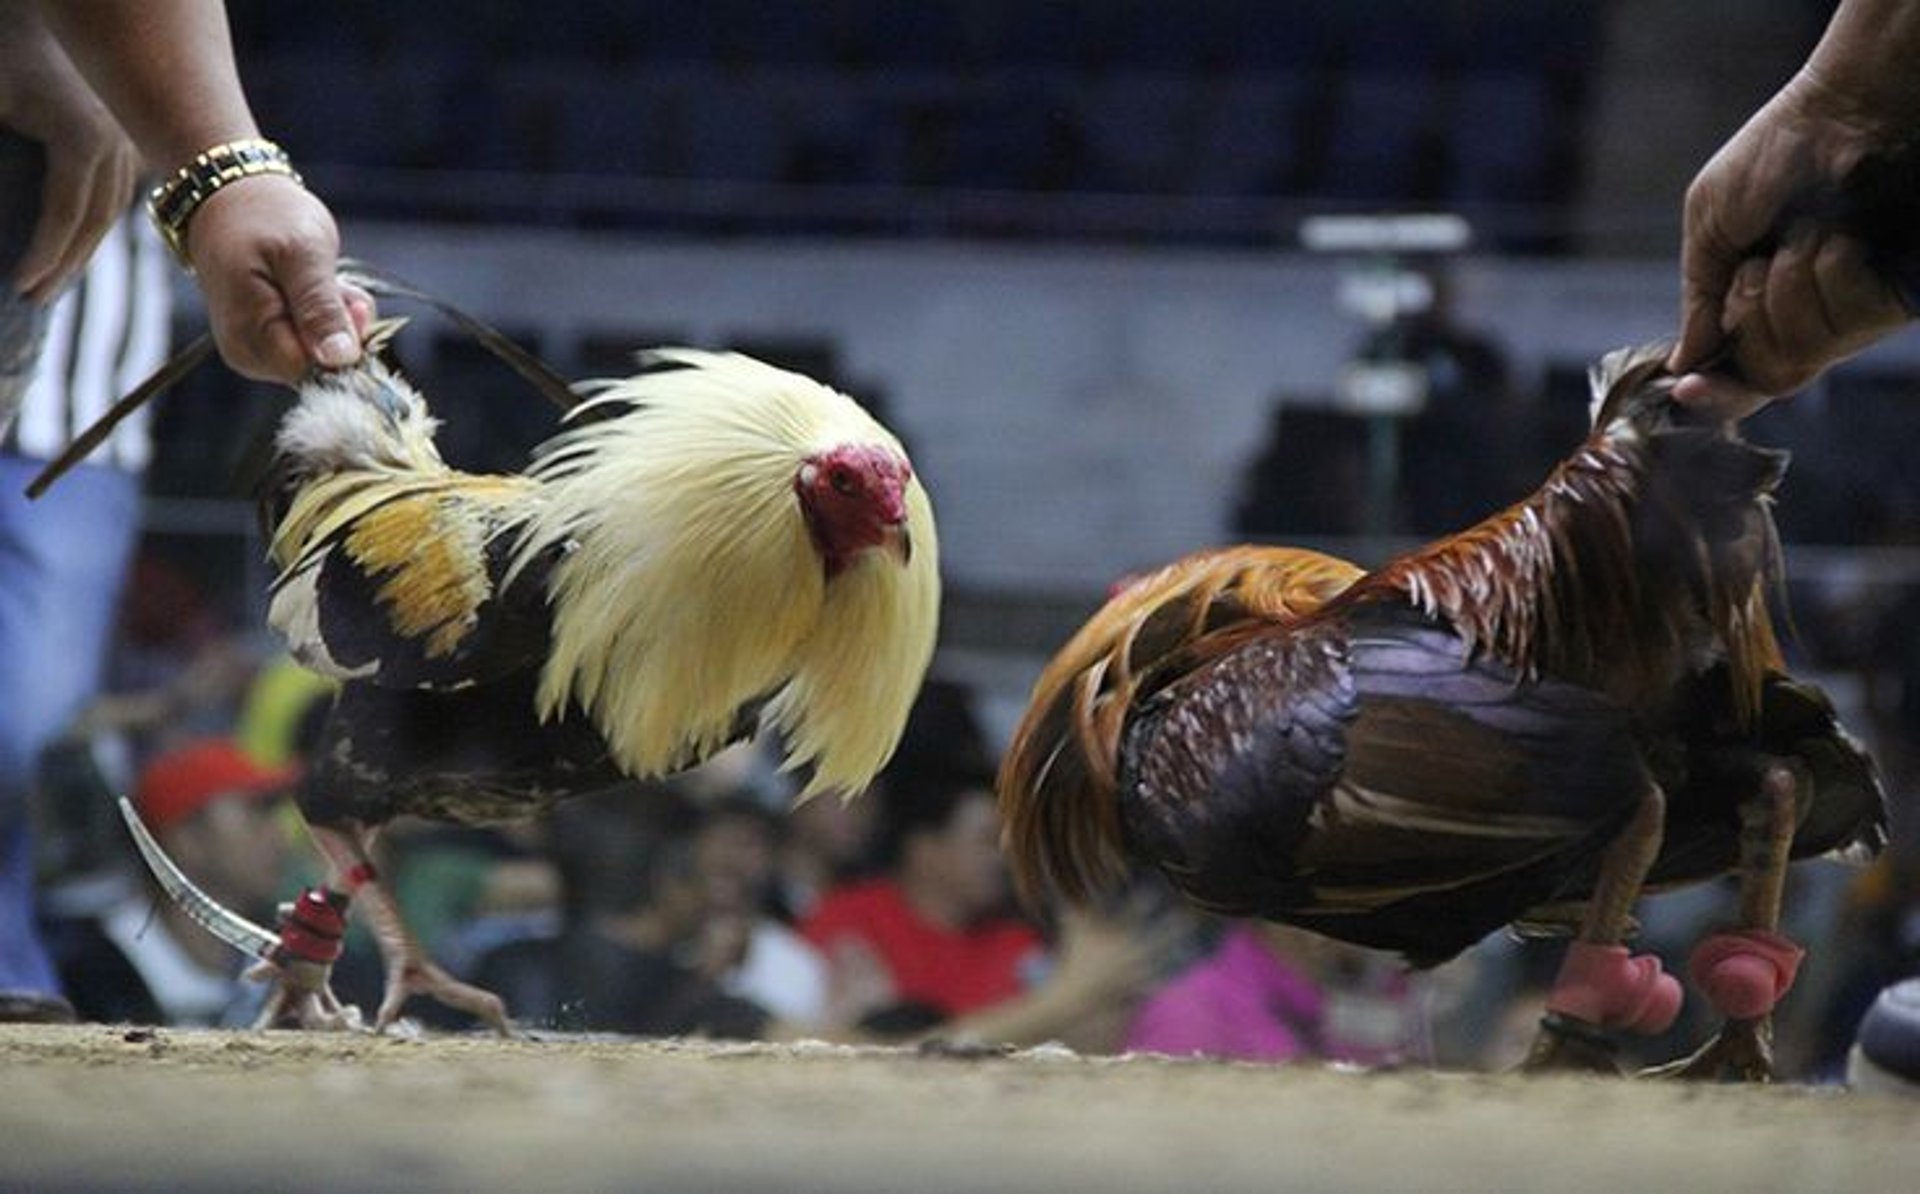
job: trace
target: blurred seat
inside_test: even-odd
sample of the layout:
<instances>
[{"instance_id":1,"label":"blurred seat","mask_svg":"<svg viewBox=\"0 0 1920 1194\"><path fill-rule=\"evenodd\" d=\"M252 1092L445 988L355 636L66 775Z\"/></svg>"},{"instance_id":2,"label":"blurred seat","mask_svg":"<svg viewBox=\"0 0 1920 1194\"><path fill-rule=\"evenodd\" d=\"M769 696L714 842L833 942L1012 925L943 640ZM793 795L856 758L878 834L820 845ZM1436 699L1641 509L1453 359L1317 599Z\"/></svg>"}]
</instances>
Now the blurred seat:
<instances>
[{"instance_id":1,"label":"blurred seat","mask_svg":"<svg viewBox=\"0 0 1920 1194\"><path fill-rule=\"evenodd\" d=\"M1326 149L1324 174L1311 189L1333 198L1378 202L1404 202L1425 199L1436 174L1435 150L1438 143L1433 89L1426 77L1396 73L1347 74L1340 82L1336 110Z\"/></svg>"},{"instance_id":2,"label":"blurred seat","mask_svg":"<svg viewBox=\"0 0 1920 1194\"><path fill-rule=\"evenodd\" d=\"M1552 173L1556 128L1556 100L1547 77L1542 73L1513 71L1474 71L1459 78L1448 132L1451 161L1448 197L1467 202L1525 203L1563 197L1570 188Z\"/></svg>"},{"instance_id":3,"label":"blurred seat","mask_svg":"<svg viewBox=\"0 0 1920 1194\"><path fill-rule=\"evenodd\" d=\"M680 134L682 110L688 101L685 77L706 79L706 70L676 72L664 68L626 69L552 66L543 72L528 71L521 77L535 102L546 104L548 131L542 167L549 172L639 178L671 177L685 173L686 165Z\"/></svg>"},{"instance_id":4,"label":"blurred seat","mask_svg":"<svg viewBox=\"0 0 1920 1194\"><path fill-rule=\"evenodd\" d=\"M1246 537L1277 540L1300 535L1355 535L1365 531L1369 422L1366 418L1333 411L1281 402L1272 409L1265 443L1243 472L1229 530Z\"/></svg>"},{"instance_id":5,"label":"blurred seat","mask_svg":"<svg viewBox=\"0 0 1920 1194\"><path fill-rule=\"evenodd\" d=\"M1912 445L1920 442L1920 407L1912 397L1920 388L1920 378L1913 371L1843 366L1830 372L1822 385L1787 402L1775 403L1747 421L1743 428L1752 442L1791 449L1793 458L1775 514L1784 538L1790 541L1856 545L1920 544L1920 471L1912 468Z\"/></svg>"},{"instance_id":6,"label":"blurred seat","mask_svg":"<svg viewBox=\"0 0 1920 1194\"><path fill-rule=\"evenodd\" d=\"M791 147L790 116L780 86L754 74L725 75L702 71L688 74L672 87L667 113L672 147L669 173L683 178L745 182L774 182L782 179Z\"/></svg>"},{"instance_id":7,"label":"blurred seat","mask_svg":"<svg viewBox=\"0 0 1920 1194\"><path fill-rule=\"evenodd\" d=\"M964 0L917 0L913 3L901 3L896 0L842 0L843 25L841 46L846 60L862 69L957 70L972 63L974 42ZM1055 6L1027 5L1031 9Z\"/></svg>"},{"instance_id":8,"label":"blurred seat","mask_svg":"<svg viewBox=\"0 0 1920 1194\"><path fill-rule=\"evenodd\" d=\"M435 333L432 355L425 368L414 369L421 389L443 423L435 439L448 463L457 468L480 472L514 472L526 467L530 449L553 433L561 413L509 368L464 333L448 330ZM502 334L545 359L539 336L529 328L501 327Z\"/></svg>"},{"instance_id":9,"label":"blurred seat","mask_svg":"<svg viewBox=\"0 0 1920 1194\"><path fill-rule=\"evenodd\" d=\"M976 189L1055 190L1072 188L1082 182L1085 161L1084 132L1064 97L1064 90L1055 77L1030 75L968 90L950 125L945 171L961 185Z\"/></svg>"},{"instance_id":10,"label":"blurred seat","mask_svg":"<svg viewBox=\"0 0 1920 1194\"><path fill-rule=\"evenodd\" d=\"M1300 124L1310 81L1300 74L1231 77L1207 89L1197 111L1189 161L1183 172L1187 189L1195 193L1219 195L1275 194L1288 188L1301 166Z\"/></svg>"},{"instance_id":11,"label":"blurred seat","mask_svg":"<svg viewBox=\"0 0 1920 1194\"><path fill-rule=\"evenodd\" d=\"M1094 61L1092 6L1078 3L1055 2L1035 3L1031 0L974 0L966 6L966 26L973 63L985 67L1050 70L1087 69Z\"/></svg>"},{"instance_id":12,"label":"blurred seat","mask_svg":"<svg viewBox=\"0 0 1920 1194\"><path fill-rule=\"evenodd\" d=\"M839 6L826 0L786 0L770 3L765 0L704 0L699 4L653 4L641 6L655 11L651 26L671 26L685 17L695 16L707 26L704 36L709 45L708 57L728 64L775 68L787 66L822 66L834 63L843 53Z\"/></svg>"},{"instance_id":13,"label":"blurred seat","mask_svg":"<svg viewBox=\"0 0 1920 1194\"><path fill-rule=\"evenodd\" d=\"M1078 88L1073 103L1086 139L1093 172L1088 181L1094 189L1146 193L1175 193L1186 189L1184 172L1194 143L1199 107L1197 87L1188 77L1170 73L1131 72L1095 78Z\"/></svg>"},{"instance_id":14,"label":"blurred seat","mask_svg":"<svg viewBox=\"0 0 1920 1194\"><path fill-rule=\"evenodd\" d=\"M449 122L453 129L454 165L468 169L517 172L545 172L557 168L556 138L567 94L583 67L548 59L506 64L492 73L486 85L452 101Z\"/></svg>"},{"instance_id":15,"label":"blurred seat","mask_svg":"<svg viewBox=\"0 0 1920 1194\"><path fill-rule=\"evenodd\" d=\"M456 79L436 68L450 65L440 59L402 72L354 51L303 51L260 56L248 62L246 76L251 104L258 122L301 164L402 166L428 164L441 154L445 94Z\"/></svg>"},{"instance_id":16,"label":"blurred seat","mask_svg":"<svg viewBox=\"0 0 1920 1194\"><path fill-rule=\"evenodd\" d=\"M1112 0L1107 4L1089 5L1091 51L1095 64L1104 69L1194 74L1219 62L1233 33L1228 18L1233 7L1214 0L1192 0L1176 7L1154 0Z\"/></svg>"},{"instance_id":17,"label":"blurred seat","mask_svg":"<svg viewBox=\"0 0 1920 1194\"><path fill-rule=\"evenodd\" d=\"M782 168L783 181L833 186L850 186L881 181L874 113L866 77L826 68L788 70L768 81L786 122L787 145Z\"/></svg>"},{"instance_id":18,"label":"blurred seat","mask_svg":"<svg viewBox=\"0 0 1920 1194\"><path fill-rule=\"evenodd\" d=\"M1443 6L1433 6L1446 14L1436 30L1436 45L1443 60L1457 70L1543 71L1555 74L1581 73L1590 69L1599 50L1601 0L1553 0L1547 4L1534 0L1451 0Z\"/></svg>"}]
</instances>

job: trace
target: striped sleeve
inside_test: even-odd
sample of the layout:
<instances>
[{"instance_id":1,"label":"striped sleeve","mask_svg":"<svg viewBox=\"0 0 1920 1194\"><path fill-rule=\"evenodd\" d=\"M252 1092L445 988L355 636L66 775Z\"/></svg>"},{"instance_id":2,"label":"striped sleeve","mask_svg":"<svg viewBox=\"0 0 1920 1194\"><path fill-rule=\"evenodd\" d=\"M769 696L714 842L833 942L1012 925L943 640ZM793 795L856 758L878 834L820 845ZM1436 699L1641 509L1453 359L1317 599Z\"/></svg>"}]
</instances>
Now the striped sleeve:
<instances>
[{"instance_id":1,"label":"striped sleeve","mask_svg":"<svg viewBox=\"0 0 1920 1194\"><path fill-rule=\"evenodd\" d=\"M163 246L137 210L132 209L101 241L82 276L56 302L50 314L42 350L19 416L0 447L11 453L39 459L52 458L114 403L165 362L170 332L171 282ZM142 471L152 455L148 411L144 408L125 421L89 461L129 471Z\"/></svg>"}]
</instances>

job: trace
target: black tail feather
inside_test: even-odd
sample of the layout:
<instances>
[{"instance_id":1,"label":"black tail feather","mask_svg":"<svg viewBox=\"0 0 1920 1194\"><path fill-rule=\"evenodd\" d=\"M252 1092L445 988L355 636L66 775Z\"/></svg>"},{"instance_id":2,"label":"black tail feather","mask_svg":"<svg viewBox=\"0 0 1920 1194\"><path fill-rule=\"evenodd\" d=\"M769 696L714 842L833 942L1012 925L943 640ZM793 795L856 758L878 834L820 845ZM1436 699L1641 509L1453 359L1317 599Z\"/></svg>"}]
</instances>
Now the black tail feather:
<instances>
[{"instance_id":1,"label":"black tail feather","mask_svg":"<svg viewBox=\"0 0 1920 1194\"><path fill-rule=\"evenodd\" d=\"M352 259L342 259L339 273L343 281L361 288L378 297L399 297L421 302L449 319L489 352L511 368L564 413L579 403L579 397L565 379L531 352L483 321L469 315L452 304L368 263Z\"/></svg>"},{"instance_id":2,"label":"black tail feather","mask_svg":"<svg viewBox=\"0 0 1920 1194\"><path fill-rule=\"evenodd\" d=\"M213 353L214 343L211 333L204 333L177 353L132 391L117 401L97 420L82 432L33 479L25 493L31 499L38 499L64 474L83 460L112 434L116 427L148 401L173 387L191 373Z\"/></svg>"}]
</instances>

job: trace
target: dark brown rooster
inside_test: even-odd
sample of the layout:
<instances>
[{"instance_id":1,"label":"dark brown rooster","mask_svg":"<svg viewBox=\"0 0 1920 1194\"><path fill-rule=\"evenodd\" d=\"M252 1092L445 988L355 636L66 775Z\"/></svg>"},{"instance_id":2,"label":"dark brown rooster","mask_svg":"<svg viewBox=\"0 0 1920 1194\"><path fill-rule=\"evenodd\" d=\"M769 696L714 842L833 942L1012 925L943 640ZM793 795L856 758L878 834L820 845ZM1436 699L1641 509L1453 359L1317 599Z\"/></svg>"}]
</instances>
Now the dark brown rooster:
<instances>
[{"instance_id":1,"label":"dark brown rooster","mask_svg":"<svg viewBox=\"0 0 1920 1194\"><path fill-rule=\"evenodd\" d=\"M1537 1066L1609 1066L1608 1029L1660 1030L1679 1008L1679 985L1623 947L1641 891L1739 874L1739 924L1702 942L1689 969L1727 1022L1717 1039L1683 1067L1690 1073L1770 1074L1770 1011L1791 981L1800 950L1775 932L1788 858L1875 850L1884 838L1884 802L1872 761L1838 724L1824 695L1786 675L1766 606L1779 554L1769 509L1786 457L1745 443L1730 424L1700 421L1672 402L1662 347L1613 354L1595 370L1595 432L1529 499L1370 573L1315 553L1276 548L1201 553L1120 591L1045 669L1001 771L999 788L1011 862L1024 889L1085 898L1124 875L1130 860L1152 864L1192 901L1220 913L1276 919L1433 966L1503 927L1575 933L1531 1062Z\"/></svg>"}]
</instances>

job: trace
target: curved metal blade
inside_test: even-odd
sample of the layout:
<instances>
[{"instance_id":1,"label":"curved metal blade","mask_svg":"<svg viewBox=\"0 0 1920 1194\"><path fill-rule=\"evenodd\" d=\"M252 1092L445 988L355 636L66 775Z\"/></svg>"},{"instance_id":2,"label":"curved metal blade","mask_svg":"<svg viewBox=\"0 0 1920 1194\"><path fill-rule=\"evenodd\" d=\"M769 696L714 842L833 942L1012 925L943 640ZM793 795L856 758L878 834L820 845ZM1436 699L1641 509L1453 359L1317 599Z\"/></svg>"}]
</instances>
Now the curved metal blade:
<instances>
[{"instance_id":1,"label":"curved metal blade","mask_svg":"<svg viewBox=\"0 0 1920 1194\"><path fill-rule=\"evenodd\" d=\"M188 916L214 936L246 954L269 960L281 944L279 935L257 925L213 900L173 863L147 829L128 799L122 796L118 801L121 813L142 856L162 888Z\"/></svg>"}]
</instances>

